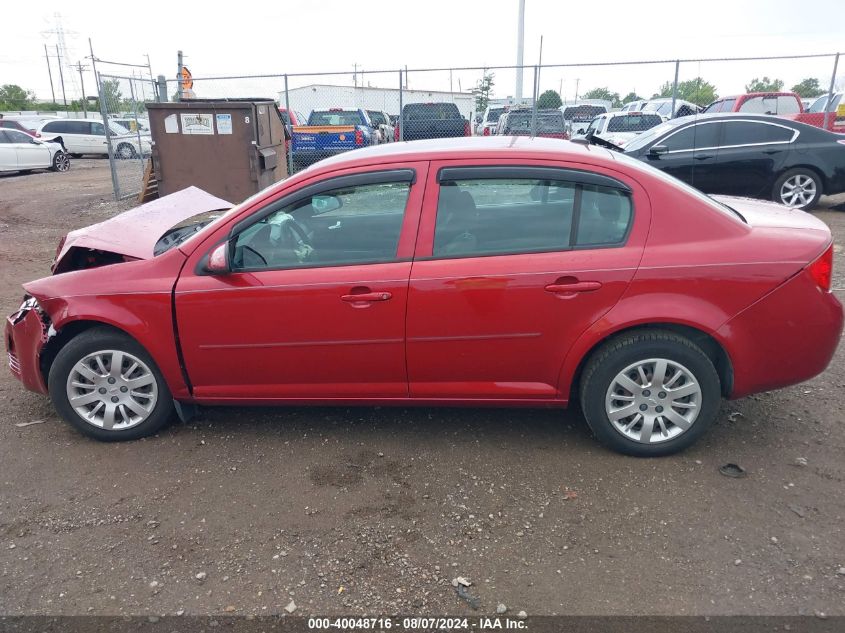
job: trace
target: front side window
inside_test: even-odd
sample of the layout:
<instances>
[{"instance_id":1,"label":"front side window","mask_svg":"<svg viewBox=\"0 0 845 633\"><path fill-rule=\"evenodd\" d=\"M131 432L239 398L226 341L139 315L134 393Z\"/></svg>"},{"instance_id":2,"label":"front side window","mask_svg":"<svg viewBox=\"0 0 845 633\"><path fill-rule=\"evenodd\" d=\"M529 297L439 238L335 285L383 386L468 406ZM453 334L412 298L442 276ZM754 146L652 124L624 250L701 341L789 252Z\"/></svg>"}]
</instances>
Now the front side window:
<instances>
[{"instance_id":1,"label":"front side window","mask_svg":"<svg viewBox=\"0 0 845 633\"><path fill-rule=\"evenodd\" d=\"M91 125L91 134L98 136L105 136L105 128L103 124L94 121Z\"/></svg>"},{"instance_id":2,"label":"front side window","mask_svg":"<svg viewBox=\"0 0 845 633\"><path fill-rule=\"evenodd\" d=\"M335 189L311 196L280 208L240 232L233 240L233 270L279 269L324 266L334 266L395 261L397 249L410 187L408 181L391 183L358 185Z\"/></svg>"},{"instance_id":3,"label":"front side window","mask_svg":"<svg viewBox=\"0 0 845 633\"><path fill-rule=\"evenodd\" d=\"M457 257L512 254L569 250L576 247L620 244L627 234L632 215L631 200L626 193L610 188L574 182L525 178L481 178L442 182L439 194L433 253L435 257Z\"/></svg>"},{"instance_id":4,"label":"front side window","mask_svg":"<svg viewBox=\"0 0 845 633\"><path fill-rule=\"evenodd\" d=\"M11 143L18 143L29 144L33 141L33 137L26 134L17 130L10 129L5 132L9 139Z\"/></svg>"},{"instance_id":5,"label":"front side window","mask_svg":"<svg viewBox=\"0 0 845 633\"><path fill-rule=\"evenodd\" d=\"M6 133L6 130L0 129L0 144L4 144L11 143Z\"/></svg>"},{"instance_id":6,"label":"front side window","mask_svg":"<svg viewBox=\"0 0 845 633\"><path fill-rule=\"evenodd\" d=\"M659 145L665 145L668 151L690 151L701 148L708 148L717 147L719 142L719 134L721 127L721 123L701 123L688 126L657 143Z\"/></svg>"}]
</instances>

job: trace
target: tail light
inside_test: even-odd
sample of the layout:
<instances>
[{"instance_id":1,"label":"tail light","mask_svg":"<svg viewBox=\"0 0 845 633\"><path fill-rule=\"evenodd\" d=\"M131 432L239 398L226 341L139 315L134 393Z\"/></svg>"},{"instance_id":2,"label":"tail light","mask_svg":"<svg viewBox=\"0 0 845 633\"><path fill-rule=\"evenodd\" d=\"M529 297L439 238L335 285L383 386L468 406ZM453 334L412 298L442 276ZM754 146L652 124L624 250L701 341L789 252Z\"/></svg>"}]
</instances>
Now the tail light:
<instances>
[{"instance_id":1,"label":"tail light","mask_svg":"<svg viewBox=\"0 0 845 633\"><path fill-rule=\"evenodd\" d=\"M469 121L465 120L464 123L464 135L467 136L471 136L471 127Z\"/></svg>"},{"instance_id":2,"label":"tail light","mask_svg":"<svg viewBox=\"0 0 845 633\"><path fill-rule=\"evenodd\" d=\"M400 138L400 128L398 122L394 128L394 140L399 142Z\"/></svg>"},{"instance_id":3,"label":"tail light","mask_svg":"<svg viewBox=\"0 0 845 633\"><path fill-rule=\"evenodd\" d=\"M355 144L359 146L363 145L364 144L364 140L363 133L360 129L356 129L355 132Z\"/></svg>"},{"instance_id":4,"label":"tail light","mask_svg":"<svg viewBox=\"0 0 845 633\"><path fill-rule=\"evenodd\" d=\"M491 132L490 133L490 128L485 126L483 130L483 136L490 136Z\"/></svg>"},{"instance_id":5,"label":"tail light","mask_svg":"<svg viewBox=\"0 0 845 633\"><path fill-rule=\"evenodd\" d=\"M821 256L809 265L807 269L813 279L822 290L826 292L831 290L833 258L833 244Z\"/></svg>"}]
</instances>

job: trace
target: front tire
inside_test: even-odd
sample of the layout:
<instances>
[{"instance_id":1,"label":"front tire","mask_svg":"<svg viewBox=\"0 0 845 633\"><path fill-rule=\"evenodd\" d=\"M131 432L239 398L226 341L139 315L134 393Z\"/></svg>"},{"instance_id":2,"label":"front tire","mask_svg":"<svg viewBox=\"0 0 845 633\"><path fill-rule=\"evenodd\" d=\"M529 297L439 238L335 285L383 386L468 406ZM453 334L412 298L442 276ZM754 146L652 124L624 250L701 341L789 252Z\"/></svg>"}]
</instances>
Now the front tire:
<instances>
[{"instance_id":1,"label":"front tire","mask_svg":"<svg viewBox=\"0 0 845 633\"><path fill-rule=\"evenodd\" d=\"M685 449L695 442L713 422L720 406L721 394L719 377L711 360L698 346L683 336L665 330L644 330L631 333L610 341L595 352L585 367L582 376L580 395L582 409L588 424L596 437L608 447L623 454L646 457L669 455Z\"/></svg>"},{"instance_id":2,"label":"front tire","mask_svg":"<svg viewBox=\"0 0 845 633\"><path fill-rule=\"evenodd\" d=\"M51 170L58 172L65 172L69 170L70 166L70 158L67 153L61 151L54 154Z\"/></svg>"},{"instance_id":3,"label":"front tire","mask_svg":"<svg viewBox=\"0 0 845 633\"><path fill-rule=\"evenodd\" d=\"M819 175L810 169L802 168L796 168L787 171L777 180L773 188L773 201L790 207L805 210L809 210L815 207L822 194L823 184Z\"/></svg>"},{"instance_id":4,"label":"front tire","mask_svg":"<svg viewBox=\"0 0 845 633\"><path fill-rule=\"evenodd\" d=\"M153 360L143 347L130 337L112 329L98 327L84 332L74 338L59 351L50 369L48 380L48 389L54 405L63 418L83 434L102 441L119 441L136 439L154 434L168 422L173 411L172 397L161 373Z\"/></svg>"}]
</instances>

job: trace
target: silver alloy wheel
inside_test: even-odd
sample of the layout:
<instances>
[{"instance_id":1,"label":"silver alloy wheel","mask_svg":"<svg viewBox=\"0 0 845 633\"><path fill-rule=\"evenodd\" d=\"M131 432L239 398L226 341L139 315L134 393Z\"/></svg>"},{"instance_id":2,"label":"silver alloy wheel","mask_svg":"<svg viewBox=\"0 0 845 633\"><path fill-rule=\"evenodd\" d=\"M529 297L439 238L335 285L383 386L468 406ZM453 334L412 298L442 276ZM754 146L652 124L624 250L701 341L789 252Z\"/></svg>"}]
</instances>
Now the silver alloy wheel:
<instances>
[{"instance_id":1,"label":"silver alloy wheel","mask_svg":"<svg viewBox=\"0 0 845 633\"><path fill-rule=\"evenodd\" d=\"M702 401L701 387L692 373L680 363L662 358L652 358L631 364L620 372L612 381L606 393L605 410L611 425L627 439L646 444L664 442L675 438L690 429L699 415Z\"/></svg>"},{"instance_id":2,"label":"silver alloy wheel","mask_svg":"<svg viewBox=\"0 0 845 633\"><path fill-rule=\"evenodd\" d=\"M56 156L55 161L56 170L60 172L64 172L69 170L70 164L70 158L66 153L62 152Z\"/></svg>"},{"instance_id":3,"label":"silver alloy wheel","mask_svg":"<svg viewBox=\"0 0 845 633\"><path fill-rule=\"evenodd\" d=\"M127 160L135 157L136 153L134 148L130 145L124 143L118 147L117 156L121 159Z\"/></svg>"},{"instance_id":4,"label":"silver alloy wheel","mask_svg":"<svg viewBox=\"0 0 845 633\"><path fill-rule=\"evenodd\" d=\"M156 405L158 394L156 377L142 360L127 352L120 350L103 350L89 354L75 364L68 376L66 390L68 401L82 419L96 427L108 430L123 431L136 426L146 420Z\"/></svg>"},{"instance_id":5,"label":"silver alloy wheel","mask_svg":"<svg viewBox=\"0 0 845 633\"><path fill-rule=\"evenodd\" d=\"M817 190L816 182L809 176L802 174L795 174L786 180L781 187L780 192L780 197L783 204L792 207L802 207L807 205L815 198Z\"/></svg>"}]
</instances>

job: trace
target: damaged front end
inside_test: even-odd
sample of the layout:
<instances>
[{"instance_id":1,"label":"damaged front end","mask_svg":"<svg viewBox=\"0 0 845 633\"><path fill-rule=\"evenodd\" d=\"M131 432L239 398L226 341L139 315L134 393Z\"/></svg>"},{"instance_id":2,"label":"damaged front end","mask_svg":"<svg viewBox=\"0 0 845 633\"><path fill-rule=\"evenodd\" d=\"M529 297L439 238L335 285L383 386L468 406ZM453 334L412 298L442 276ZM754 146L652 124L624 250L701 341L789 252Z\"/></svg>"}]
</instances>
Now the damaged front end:
<instances>
[{"instance_id":1,"label":"damaged front end","mask_svg":"<svg viewBox=\"0 0 845 633\"><path fill-rule=\"evenodd\" d=\"M41 368L41 353L44 347L57 333L49 316L39 304L36 298L26 294L18 310L7 318L5 330L5 341L10 371L27 389L41 393L47 393L47 386Z\"/></svg>"}]
</instances>

